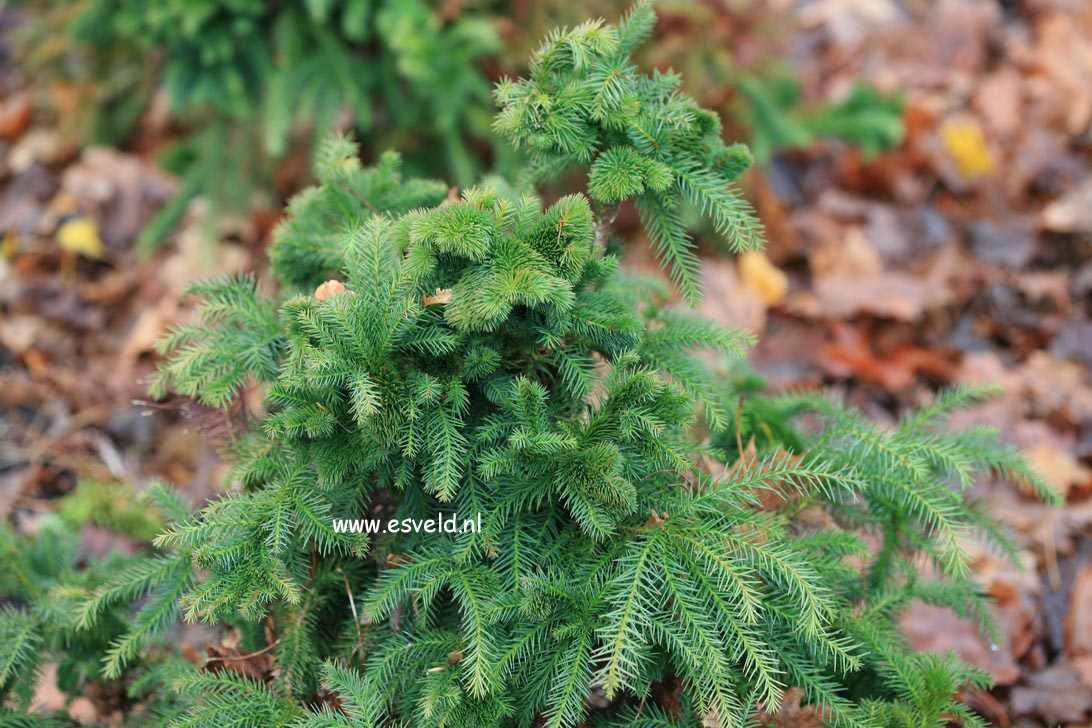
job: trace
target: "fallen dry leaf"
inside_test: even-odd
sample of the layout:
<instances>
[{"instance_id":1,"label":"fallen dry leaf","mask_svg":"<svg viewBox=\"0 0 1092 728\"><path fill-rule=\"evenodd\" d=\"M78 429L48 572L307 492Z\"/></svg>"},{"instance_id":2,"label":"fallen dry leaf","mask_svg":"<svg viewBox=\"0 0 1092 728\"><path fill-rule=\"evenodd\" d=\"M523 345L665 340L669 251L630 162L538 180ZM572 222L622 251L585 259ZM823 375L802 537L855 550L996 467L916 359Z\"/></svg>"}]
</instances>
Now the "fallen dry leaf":
<instances>
[{"instance_id":1,"label":"fallen dry leaf","mask_svg":"<svg viewBox=\"0 0 1092 728\"><path fill-rule=\"evenodd\" d=\"M334 296L346 293L349 291L342 282L331 279L319 285L314 292L315 299L321 302L325 301Z\"/></svg>"},{"instance_id":2,"label":"fallen dry leaf","mask_svg":"<svg viewBox=\"0 0 1092 728\"><path fill-rule=\"evenodd\" d=\"M89 147L82 152L78 161L65 170L61 179L61 189L52 206L56 214L65 214L75 209L91 215L101 223L103 243L116 251L128 248L157 211L172 197L177 187L175 180L151 163L133 154L100 147Z\"/></svg>"},{"instance_id":3,"label":"fallen dry leaf","mask_svg":"<svg viewBox=\"0 0 1092 728\"><path fill-rule=\"evenodd\" d=\"M423 295L422 297L424 306L427 307L433 305L450 303L452 299L452 290L448 288L436 288L434 295Z\"/></svg>"},{"instance_id":4,"label":"fallen dry leaf","mask_svg":"<svg viewBox=\"0 0 1092 728\"><path fill-rule=\"evenodd\" d=\"M65 151L64 145L56 132L52 130L39 128L34 128L25 132L18 140L8 153L7 162L8 169L15 174L26 171L37 163L48 165L61 159Z\"/></svg>"},{"instance_id":5,"label":"fallen dry leaf","mask_svg":"<svg viewBox=\"0 0 1092 728\"><path fill-rule=\"evenodd\" d=\"M743 285L736 268L730 261L707 259L703 261L701 273L703 287L705 292L698 310L705 316L728 326L753 333L760 333L766 325L767 305L759 293L750 287Z\"/></svg>"},{"instance_id":6,"label":"fallen dry leaf","mask_svg":"<svg viewBox=\"0 0 1092 728\"><path fill-rule=\"evenodd\" d=\"M979 83L973 98L973 103L982 115L986 123L994 132L1004 135L1014 134L1020 128L1024 101L1024 81L1022 76L1013 66L1005 65L984 77Z\"/></svg>"},{"instance_id":7,"label":"fallen dry leaf","mask_svg":"<svg viewBox=\"0 0 1092 728\"><path fill-rule=\"evenodd\" d=\"M779 709L774 712L767 712L764 706L759 712L759 724L765 728L822 728L826 723L824 716L825 711L821 707L813 705L801 704L805 696L803 690L796 688L791 688L785 691Z\"/></svg>"},{"instance_id":8,"label":"fallen dry leaf","mask_svg":"<svg viewBox=\"0 0 1092 728\"><path fill-rule=\"evenodd\" d=\"M1071 660L1071 664L1078 675L1082 683L1087 687L1092 687L1092 657L1079 657Z\"/></svg>"},{"instance_id":9,"label":"fallen dry leaf","mask_svg":"<svg viewBox=\"0 0 1092 728\"><path fill-rule=\"evenodd\" d=\"M1025 453L1030 463L1051 487L1063 498L1068 494L1071 488L1085 486L1092 475L1092 471L1085 467L1067 450L1058 448L1047 442L1043 442Z\"/></svg>"},{"instance_id":10,"label":"fallen dry leaf","mask_svg":"<svg viewBox=\"0 0 1092 728\"><path fill-rule=\"evenodd\" d=\"M809 26L823 26L834 42L841 45L849 45L859 42L878 29L897 25L903 20L903 14L898 4L890 0L819 0L805 6L798 16L803 24Z\"/></svg>"},{"instance_id":11,"label":"fallen dry leaf","mask_svg":"<svg viewBox=\"0 0 1092 728\"><path fill-rule=\"evenodd\" d=\"M861 313L908 322L918 320L927 309L946 304L950 299L949 291L935 287L921 278L899 272L889 272L866 278L858 278L847 276L832 276L816 279L813 291L805 291L789 297L788 304L793 311L810 318L823 318L846 319Z\"/></svg>"},{"instance_id":12,"label":"fallen dry leaf","mask_svg":"<svg viewBox=\"0 0 1092 728\"><path fill-rule=\"evenodd\" d=\"M989 642L970 621L960 618L947 609L918 602L912 605L901 621L902 629L915 650L942 653L952 651L971 664L988 671L999 684L1008 685L1017 681L1020 675L1020 669L1014 657L1006 645L993 649Z\"/></svg>"},{"instance_id":13,"label":"fallen dry leaf","mask_svg":"<svg viewBox=\"0 0 1092 728\"><path fill-rule=\"evenodd\" d=\"M63 710L66 701L65 694L57 687L58 668L57 663L47 663L41 670L35 687L35 691L32 701L32 706L37 710L52 712Z\"/></svg>"},{"instance_id":14,"label":"fallen dry leaf","mask_svg":"<svg viewBox=\"0 0 1092 728\"><path fill-rule=\"evenodd\" d=\"M947 305L952 299L951 281L968 274L971 269L951 245L940 247L931 254L928 269L915 273L885 269L881 257L858 227L847 230L842 240L826 240L809 255L809 265L813 275L812 290L799 291L789 296L788 305L791 311L810 318L846 319L862 313L902 321L917 321L927 311Z\"/></svg>"},{"instance_id":15,"label":"fallen dry leaf","mask_svg":"<svg viewBox=\"0 0 1092 728\"><path fill-rule=\"evenodd\" d=\"M954 376L955 370L951 363L938 353L915 346L908 342L900 342L889 353L877 353L863 329L839 321L833 328L834 340L822 348L817 358L818 363L829 373L835 376L846 378L852 377L876 384L891 392L898 392L906 389L916 382L919 374L925 374L933 378L948 381Z\"/></svg>"},{"instance_id":16,"label":"fallen dry leaf","mask_svg":"<svg viewBox=\"0 0 1092 728\"><path fill-rule=\"evenodd\" d=\"M103 259L107 252L99 234L99 228L95 221L86 217L76 217L61 224L56 233L57 242L65 251L96 259Z\"/></svg>"},{"instance_id":17,"label":"fallen dry leaf","mask_svg":"<svg viewBox=\"0 0 1092 728\"><path fill-rule=\"evenodd\" d=\"M244 247L227 241L228 232L240 233L238 221L221 219L220 235L214 240L209 239L209 228L207 223L208 206L197 200L191 203L184 226L174 235L176 251L165 260L160 268L158 277L173 295L180 296L193 282L206 278L214 271L232 274L250 267L250 256Z\"/></svg>"},{"instance_id":18,"label":"fallen dry leaf","mask_svg":"<svg viewBox=\"0 0 1092 728\"><path fill-rule=\"evenodd\" d=\"M1066 620L1066 654L1071 658L1092 658L1092 563L1085 562L1077 571L1071 588L1069 609Z\"/></svg>"},{"instance_id":19,"label":"fallen dry leaf","mask_svg":"<svg viewBox=\"0 0 1092 728\"><path fill-rule=\"evenodd\" d=\"M230 640L226 639L220 643L211 642L207 645L208 659L205 669L213 672L226 671L231 671L260 682L264 682L269 678L274 667L274 657L267 651L262 651L243 653L236 644L232 644Z\"/></svg>"},{"instance_id":20,"label":"fallen dry leaf","mask_svg":"<svg viewBox=\"0 0 1092 728\"><path fill-rule=\"evenodd\" d=\"M851 277L856 278L880 275L883 270L883 262L879 254L859 227L853 227L846 231L843 238L829 238L811 252L808 257L809 268L814 278L836 278Z\"/></svg>"},{"instance_id":21,"label":"fallen dry leaf","mask_svg":"<svg viewBox=\"0 0 1092 728\"><path fill-rule=\"evenodd\" d=\"M0 343L12 352L23 353L33 346L45 324L39 317L24 315L9 315L0 318Z\"/></svg>"},{"instance_id":22,"label":"fallen dry leaf","mask_svg":"<svg viewBox=\"0 0 1092 728\"><path fill-rule=\"evenodd\" d=\"M95 705L91 700L85 697L77 697L69 705L67 711L69 718L76 723L82 725L93 725L99 722L102 717Z\"/></svg>"},{"instance_id":23,"label":"fallen dry leaf","mask_svg":"<svg viewBox=\"0 0 1092 728\"><path fill-rule=\"evenodd\" d=\"M1092 416L1092 387L1089 383L1087 370L1077 361L1056 358L1043 351L1034 351L1020 371L1025 386L1037 408L1048 414L1058 415L1075 424Z\"/></svg>"},{"instance_id":24,"label":"fallen dry leaf","mask_svg":"<svg viewBox=\"0 0 1092 728\"><path fill-rule=\"evenodd\" d=\"M1066 12L1063 4L1058 2L1057 12L1043 12L1034 24L1035 44L1029 53L1035 69L1043 74L1034 76L1036 93L1052 103L1055 110L1068 133L1075 135L1087 130L1092 114L1092 49L1087 41L1092 30L1092 17L1087 3L1071 3L1074 12Z\"/></svg>"},{"instance_id":25,"label":"fallen dry leaf","mask_svg":"<svg viewBox=\"0 0 1092 728\"><path fill-rule=\"evenodd\" d=\"M1060 662L1040 672L1032 672L1026 685L1014 687L1011 694L1011 707L1014 715L1037 715L1053 725L1068 723L1088 725L1087 719L1092 703L1092 690L1083 683L1073 665L1067 662Z\"/></svg>"},{"instance_id":26,"label":"fallen dry leaf","mask_svg":"<svg viewBox=\"0 0 1092 728\"><path fill-rule=\"evenodd\" d=\"M141 355L155 350L155 346L177 315L177 300L169 297L163 297L159 305L148 307L142 310L132 326L118 355L119 361L127 366L132 366Z\"/></svg>"},{"instance_id":27,"label":"fallen dry leaf","mask_svg":"<svg viewBox=\"0 0 1092 728\"><path fill-rule=\"evenodd\" d=\"M957 117L946 120L941 129L941 140L945 150L952 158L960 175L966 180L973 180L992 172L996 165L996 160L987 143L985 135L977 121L969 117Z\"/></svg>"},{"instance_id":28,"label":"fallen dry leaf","mask_svg":"<svg viewBox=\"0 0 1092 728\"><path fill-rule=\"evenodd\" d=\"M767 256L762 251L746 251L740 254L737 261L740 278L744 285L758 293L767 306L773 307L779 305L784 299L788 290L788 280L785 273L772 264Z\"/></svg>"},{"instance_id":29,"label":"fallen dry leaf","mask_svg":"<svg viewBox=\"0 0 1092 728\"><path fill-rule=\"evenodd\" d=\"M1041 218L1042 224L1047 230L1063 233L1079 233L1092 232L1092 176L1081 184L1048 205L1043 211Z\"/></svg>"},{"instance_id":30,"label":"fallen dry leaf","mask_svg":"<svg viewBox=\"0 0 1092 728\"><path fill-rule=\"evenodd\" d=\"M18 138L28 127L31 117L31 107L29 94L25 92L18 92L0 104L0 139L12 141Z\"/></svg>"},{"instance_id":31,"label":"fallen dry leaf","mask_svg":"<svg viewBox=\"0 0 1092 728\"><path fill-rule=\"evenodd\" d=\"M1034 231L1021 219L1005 219L1000 221L984 220L977 220L970 224L968 231L970 248L979 260L1019 270L1025 267L1034 257L1038 246Z\"/></svg>"}]
</instances>

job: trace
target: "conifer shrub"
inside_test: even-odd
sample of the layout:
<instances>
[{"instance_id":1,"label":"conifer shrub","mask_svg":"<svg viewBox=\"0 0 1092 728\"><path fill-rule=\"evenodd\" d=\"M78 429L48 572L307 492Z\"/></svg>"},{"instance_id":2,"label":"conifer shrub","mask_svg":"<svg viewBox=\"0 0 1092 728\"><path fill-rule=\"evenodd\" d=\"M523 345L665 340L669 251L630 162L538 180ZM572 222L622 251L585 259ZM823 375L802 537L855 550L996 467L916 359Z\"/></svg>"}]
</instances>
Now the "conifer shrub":
<instances>
[{"instance_id":1,"label":"conifer shrub","mask_svg":"<svg viewBox=\"0 0 1092 728\"><path fill-rule=\"evenodd\" d=\"M748 347L751 337L704 320L674 299L670 286L620 269L611 222L616 205L634 203L679 292L697 297L697 263L678 209L694 203L738 249L759 245L759 226L730 184L750 160L744 149L721 142L719 119L679 91L677 76L639 73L629 57L655 23L650 5L639 4L615 26L596 21L550 35L532 59L528 77L499 84L497 130L530 152L532 179L586 169L589 190L545 204L530 188L493 179L454 195L441 183L404 178L394 153L365 169L345 138L325 143L315 165L318 184L293 200L271 248L273 288L245 274L199 284L197 319L167 336L153 394L175 393L235 413L242 393L258 388L264 400L225 446L234 463L234 486L198 511L164 487L151 490L168 527L155 541L159 553L136 561L103 583L71 587L65 629L83 636L120 613L121 628L101 657L102 678L131 680L167 693L153 717L179 726L742 726L775 712L788 689L797 687L831 726L985 725L956 699L959 690L986 686L989 677L951 655L914 654L899 634L898 617L915 600L941 605L992 629L987 600L972 578L963 543L975 532L1009 548L1008 538L964 493L978 473L1000 475L1047 498L1048 492L1019 456L990 430L945 431L945 415L990 393L966 388L941 394L887 429L822 394L765 395L760 380L727 369ZM233 628L245 653L271 655L274 667L259 676L227 665L196 666L151 656L147 647L181 619ZM482 522L462 532L343 532L334 519L376 518L384 524L455 514ZM11 679L28 664L27 650L1 648L0 683L8 708L27 707ZM29 595L0 615L0 631L32 630L45 601Z\"/></svg>"}]
</instances>

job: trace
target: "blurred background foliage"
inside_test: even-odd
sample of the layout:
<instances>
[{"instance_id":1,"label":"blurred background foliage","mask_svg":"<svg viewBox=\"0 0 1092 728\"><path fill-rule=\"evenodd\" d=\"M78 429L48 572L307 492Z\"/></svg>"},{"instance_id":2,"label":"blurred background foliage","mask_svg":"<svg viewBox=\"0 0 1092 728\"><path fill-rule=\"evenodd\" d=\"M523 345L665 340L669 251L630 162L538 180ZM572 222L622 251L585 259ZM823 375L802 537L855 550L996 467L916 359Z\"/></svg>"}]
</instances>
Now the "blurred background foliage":
<instances>
[{"instance_id":1,"label":"blurred background foliage","mask_svg":"<svg viewBox=\"0 0 1092 728\"><path fill-rule=\"evenodd\" d=\"M66 133L80 144L124 145L165 136L169 143L157 145L159 164L183 179L177 194L144 229L137 248L147 254L175 228L191 198L203 196L218 210L247 210L258 194L274 207L307 181L307 154L330 131L354 131L369 162L391 147L403 151L408 174L438 177L463 187L487 170L513 177L522 159L490 132L492 84L504 76L518 74L535 43L551 28L598 15L617 17L627 5L620 0L595 0L590 3L466 0L283 0L168 0L150 4L140 0L24 0L22 5L33 19L19 34L24 68L44 91L42 102L70 121ZM748 139L761 163L778 151L809 147L821 139L838 139L872 155L897 145L902 137L901 100L862 84L838 102L805 99L793 70L780 53L777 28L766 5L747 0L727 3L664 1L655 38L640 58L645 67L674 68L682 72L690 93L727 116L729 137ZM151 136L140 125L159 126Z\"/></svg>"}]
</instances>

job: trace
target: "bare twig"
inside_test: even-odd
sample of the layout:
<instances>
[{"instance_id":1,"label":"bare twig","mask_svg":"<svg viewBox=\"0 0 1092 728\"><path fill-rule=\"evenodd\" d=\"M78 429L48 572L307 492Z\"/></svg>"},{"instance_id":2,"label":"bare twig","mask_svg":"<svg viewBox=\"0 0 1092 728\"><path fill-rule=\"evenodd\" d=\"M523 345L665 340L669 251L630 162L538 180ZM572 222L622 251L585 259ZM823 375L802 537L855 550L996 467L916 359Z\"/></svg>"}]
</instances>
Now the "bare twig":
<instances>
[{"instance_id":1,"label":"bare twig","mask_svg":"<svg viewBox=\"0 0 1092 728\"><path fill-rule=\"evenodd\" d=\"M262 655L275 648L280 643L281 639L278 639L261 649L250 653L238 655L224 655L210 656L206 662L212 662L217 661L221 662L243 660Z\"/></svg>"}]
</instances>

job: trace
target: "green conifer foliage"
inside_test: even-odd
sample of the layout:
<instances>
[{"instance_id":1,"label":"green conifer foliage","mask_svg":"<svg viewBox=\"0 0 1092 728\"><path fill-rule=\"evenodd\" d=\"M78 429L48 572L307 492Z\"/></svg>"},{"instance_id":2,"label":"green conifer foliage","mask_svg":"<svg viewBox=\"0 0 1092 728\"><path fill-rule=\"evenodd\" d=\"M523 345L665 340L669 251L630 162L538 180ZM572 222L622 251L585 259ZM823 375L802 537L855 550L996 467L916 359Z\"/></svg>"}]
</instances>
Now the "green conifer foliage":
<instances>
[{"instance_id":1,"label":"green conifer foliage","mask_svg":"<svg viewBox=\"0 0 1092 728\"><path fill-rule=\"evenodd\" d=\"M719 117L679 91L681 78L672 73L640 74L630 55L651 33L655 19L652 13L637 8L614 27L601 20L551 34L531 59L528 78L499 83L495 95L500 109L494 125L497 131L528 150L533 164L530 175L536 180L553 178L575 167L588 167L588 193L593 201L609 206L633 198L659 258L670 266L671 277L691 303L699 297L699 262L678 210L683 199L701 210L736 251L760 245L760 227L747 203L729 184L751 164L751 155L743 145L724 145Z\"/></svg>"},{"instance_id":2,"label":"green conifer foliage","mask_svg":"<svg viewBox=\"0 0 1092 728\"><path fill-rule=\"evenodd\" d=\"M56 513L43 517L34 536L17 535L5 524L0 524L0 591L5 603L0 608L0 726L67 726L31 709L46 665L53 665L56 689L73 697L93 692L122 698L126 686L111 679L122 673L113 666L124 660L131 674L150 673L170 662L156 636L178 619L177 598L188 582L176 579L178 568L165 579L154 576L162 573L159 559L127 558L115 554L103 559L81 559L79 534ZM157 588L155 599L133 617L129 605L148 585ZM149 701L149 706L172 702L168 690L153 698L134 681L130 695ZM171 500L174 496L157 484L148 490L155 500ZM82 619L86 609L93 610L93 627L83 626ZM108 596L91 605L86 597L94 591ZM142 581L137 591L127 591L126 582ZM110 581L119 573L127 574L122 583ZM180 562L182 570L189 567L188 559ZM137 660L137 652L143 648L145 655ZM149 619L157 620L160 624L152 626Z\"/></svg>"},{"instance_id":3,"label":"green conifer foliage","mask_svg":"<svg viewBox=\"0 0 1092 728\"><path fill-rule=\"evenodd\" d=\"M401 145L416 169L448 176L463 185L472 183L489 151L490 85L482 61L499 50L499 40L490 15L475 7L444 6L422 0L165 0L149 3L142 0L27 0L38 20L23 43L24 69L69 84L86 95L79 132L87 142L117 142L127 140L161 88L174 121L190 131L164 155L164 163L184 178L177 197L143 232L137 246L146 254L165 239L193 196L205 195L220 209L249 209L253 192L271 189L275 161L284 157L301 131L314 130L315 146L337 126L360 130L373 144L368 151L376 155L389 145Z\"/></svg>"},{"instance_id":4,"label":"green conifer foliage","mask_svg":"<svg viewBox=\"0 0 1092 728\"><path fill-rule=\"evenodd\" d=\"M448 195L440 184L402 179L395 155L362 169L349 142L333 141L320 156L317 185L293 202L271 252L280 293L265 292L247 275L200 284L199 320L167 337L155 393L173 391L227 410L247 388L262 387L265 401L248 432L231 443L238 487L195 513L162 492L160 506L171 525L156 541L163 555L140 561L106 584L86 587L72 629L92 630L113 606L140 599L132 630L116 638L103 660L105 674L117 677L176 616L232 625L276 661L267 683L235 672L174 668L156 674L177 691L166 719L186 726L745 726L796 686L837 726L941 726L952 716L982 724L952 697L958 688L986 680L952 656L912 654L897 632L898 615L918 599L990 622L984 600L970 578L961 539L976 529L1006 540L961 494L976 473L992 472L1041 490L1019 457L987 431L947 434L938 428L946 412L982 397L977 390L945 394L888 431L824 397L750 397L744 410L725 405L737 396L731 379L712 363L740 357L750 339L671 303L661 285L624 273L609 250L609 205L635 198L656 240L683 290L693 292L695 267L676 210L685 199L697 203L745 246L758 242L745 206L727 187L747 155L720 142L716 118L679 93L673 77L637 75L627 55L654 22L646 3L616 27L594 22L551 36L535 57L530 79L502 84L500 128L535 151L537 171L588 168L590 197L566 196L550 205L496 182ZM481 532L341 533L333 518L426 519L443 513L482 514ZM766 434L757 452L740 452L737 442L759 428ZM19 633L19 617L4 615L0 628ZM934 563L928 579L917 570L923 553ZM878 534L882 548L870 552L864 532Z\"/></svg>"}]
</instances>

